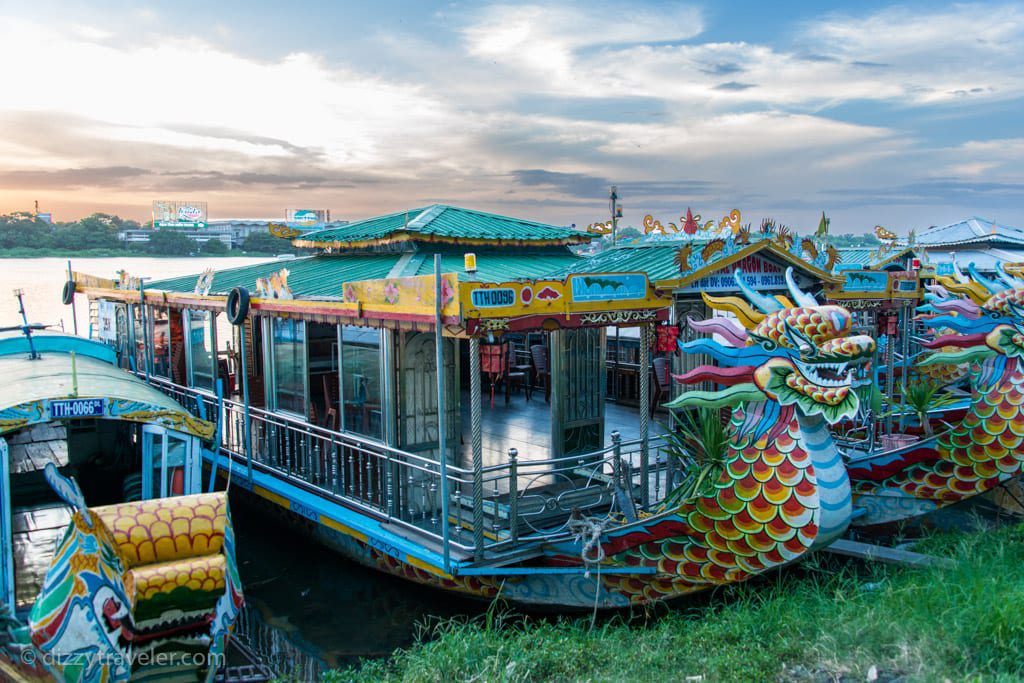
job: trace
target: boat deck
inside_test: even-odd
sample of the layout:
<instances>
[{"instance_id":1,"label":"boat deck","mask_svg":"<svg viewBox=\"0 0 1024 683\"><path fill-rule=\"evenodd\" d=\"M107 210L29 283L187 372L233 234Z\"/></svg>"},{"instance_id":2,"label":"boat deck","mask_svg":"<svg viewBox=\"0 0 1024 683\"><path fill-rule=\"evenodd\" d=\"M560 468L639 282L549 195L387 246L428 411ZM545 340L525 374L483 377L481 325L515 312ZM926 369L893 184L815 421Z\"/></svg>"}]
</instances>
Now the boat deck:
<instances>
[{"instance_id":1,"label":"boat deck","mask_svg":"<svg viewBox=\"0 0 1024 683\"><path fill-rule=\"evenodd\" d=\"M507 406L502 391L496 394L493 409L487 392L482 393L482 423L483 465L488 466L507 462L509 448L518 448L519 459L535 461L549 459L551 455L551 405L544 400L543 391L534 391L531 400L527 401L523 393L513 394ZM611 432L618 430L623 441L640 439L639 408L610 402L605 403L605 444L611 444ZM459 466L470 468L472 463L471 424L471 393L466 389L461 396L462 441ZM649 433L652 438L665 432L669 417L663 413L656 413L650 422Z\"/></svg>"}]
</instances>

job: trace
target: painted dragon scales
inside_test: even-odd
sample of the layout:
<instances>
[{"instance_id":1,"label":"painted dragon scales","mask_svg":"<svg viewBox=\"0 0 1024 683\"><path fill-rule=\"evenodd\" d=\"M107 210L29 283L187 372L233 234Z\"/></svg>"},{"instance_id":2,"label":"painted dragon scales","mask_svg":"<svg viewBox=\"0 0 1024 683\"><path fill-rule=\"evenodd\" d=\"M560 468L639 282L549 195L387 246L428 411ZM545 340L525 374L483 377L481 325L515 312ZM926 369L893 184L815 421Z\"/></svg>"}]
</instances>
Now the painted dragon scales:
<instances>
[{"instance_id":1,"label":"painted dragon scales","mask_svg":"<svg viewBox=\"0 0 1024 683\"><path fill-rule=\"evenodd\" d=\"M731 444L725 466L712 492L651 518L642 527L611 534L601 548L610 566L655 566L656 577L602 576L605 586L630 595L633 602L644 602L692 592L714 585L741 581L766 570L792 562L813 549L828 544L845 530L851 515L850 489L844 466L829 433L828 424L857 411L858 396L851 391L852 365L866 359L874 350L874 340L864 336L848 336L852 326L851 314L839 306L822 306L797 288L790 272L786 276L798 307L752 292L738 271L735 279L759 312L740 299L704 297L714 309L736 311L748 330L723 317L692 324L699 329L719 334L725 344L707 338L679 345L685 353L707 353L729 368L702 366L676 379L686 385L710 380L730 387L718 392L690 391L669 405L674 408L745 404L733 412Z\"/></svg>"},{"instance_id":2,"label":"painted dragon scales","mask_svg":"<svg viewBox=\"0 0 1024 683\"><path fill-rule=\"evenodd\" d=\"M940 285L932 287L929 304L923 309L940 313L927 321L936 330L953 330L925 344L935 350L922 364L971 365L972 395L970 407L962 420L946 432L899 451L850 463L850 472L856 503L867 510L860 524L880 524L930 512L984 492L1021 473L1024 462L1024 280L1008 274L999 266L997 281L981 276L971 265L972 282L940 277Z\"/></svg>"}]
</instances>

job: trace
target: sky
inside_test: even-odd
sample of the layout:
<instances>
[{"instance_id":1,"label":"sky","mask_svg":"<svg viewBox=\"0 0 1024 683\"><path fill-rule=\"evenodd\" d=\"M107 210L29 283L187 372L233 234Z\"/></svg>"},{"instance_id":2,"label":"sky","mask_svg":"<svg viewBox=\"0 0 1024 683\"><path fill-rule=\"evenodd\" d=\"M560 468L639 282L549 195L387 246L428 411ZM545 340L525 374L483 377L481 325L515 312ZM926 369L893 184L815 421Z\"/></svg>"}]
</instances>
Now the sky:
<instances>
[{"instance_id":1,"label":"sky","mask_svg":"<svg viewBox=\"0 0 1024 683\"><path fill-rule=\"evenodd\" d=\"M1024 4L916 2L575 2L511 3L398 0L291 2L73 0L0 1L0 212L32 209L33 201L62 221L100 211L145 220L155 199L206 200L212 217L283 217L287 208L329 208L336 219L354 219L442 202L552 223L585 225L608 218L608 188L616 184L625 210L622 225L640 225L647 212L664 221L678 221L688 207L710 220L737 208L755 225L768 216L806 233L827 211L834 232L866 232L878 223L902 233L975 215L1024 227Z\"/></svg>"}]
</instances>

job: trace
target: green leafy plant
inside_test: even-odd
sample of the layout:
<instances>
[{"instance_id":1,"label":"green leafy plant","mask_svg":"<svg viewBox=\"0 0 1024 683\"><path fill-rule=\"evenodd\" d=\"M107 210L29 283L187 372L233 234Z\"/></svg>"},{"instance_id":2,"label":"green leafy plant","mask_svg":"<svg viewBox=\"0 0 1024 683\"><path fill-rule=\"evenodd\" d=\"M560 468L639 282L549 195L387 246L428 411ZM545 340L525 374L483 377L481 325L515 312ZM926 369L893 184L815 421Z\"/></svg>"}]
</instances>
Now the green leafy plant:
<instances>
[{"instance_id":1,"label":"green leafy plant","mask_svg":"<svg viewBox=\"0 0 1024 683\"><path fill-rule=\"evenodd\" d=\"M666 450L683 472L683 482L667 495L664 504L667 508L677 505L710 492L724 467L732 434L728 424L723 424L719 408L699 408L681 413L672 413L676 429L665 435Z\"/></svg>"},{"instance_id":2,"label":"green leafy plant","mask_svg":"<svg viewBox=\"0 0 1024 683\"><path fill-rule=\"evenodd\" d=\"M954 403L956 398L947 393L939 393L946 385L933 381L925 380L909 381L904 388L903 394L906 405L912 409L919 419L926 436L930 436L934 434L928 414L931 409L942 407Z\"/></svg>"}]
</instances>

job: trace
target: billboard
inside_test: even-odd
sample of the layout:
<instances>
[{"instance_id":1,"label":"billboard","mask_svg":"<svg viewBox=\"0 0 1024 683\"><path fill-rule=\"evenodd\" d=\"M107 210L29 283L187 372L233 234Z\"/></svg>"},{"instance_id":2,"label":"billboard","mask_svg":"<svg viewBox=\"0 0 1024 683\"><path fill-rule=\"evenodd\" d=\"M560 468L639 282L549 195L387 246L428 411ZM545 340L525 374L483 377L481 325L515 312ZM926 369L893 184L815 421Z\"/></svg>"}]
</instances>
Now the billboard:
<instances>
[{"instance_id":1,"label":"billboard","mask_svg":"<svg viewBox=\"0 0 1024 683\"><path fill-rule=\"evenodd\" d=\"M288 209L286 213L286 223L307 224L325 223L330 221L330 209Z\"/></svg>"},{"instance_id":2,"label":"billboard","mask_svg":"<svg viewBox=\"0 0 1024 683\"><path fill-rule=\"evenodd\" d=\"M153 205L153 219L155 228L178 228L201 229L207 227L207 203L196 201L184 201L154 200Z\"/></svg>"}]
</instances>

